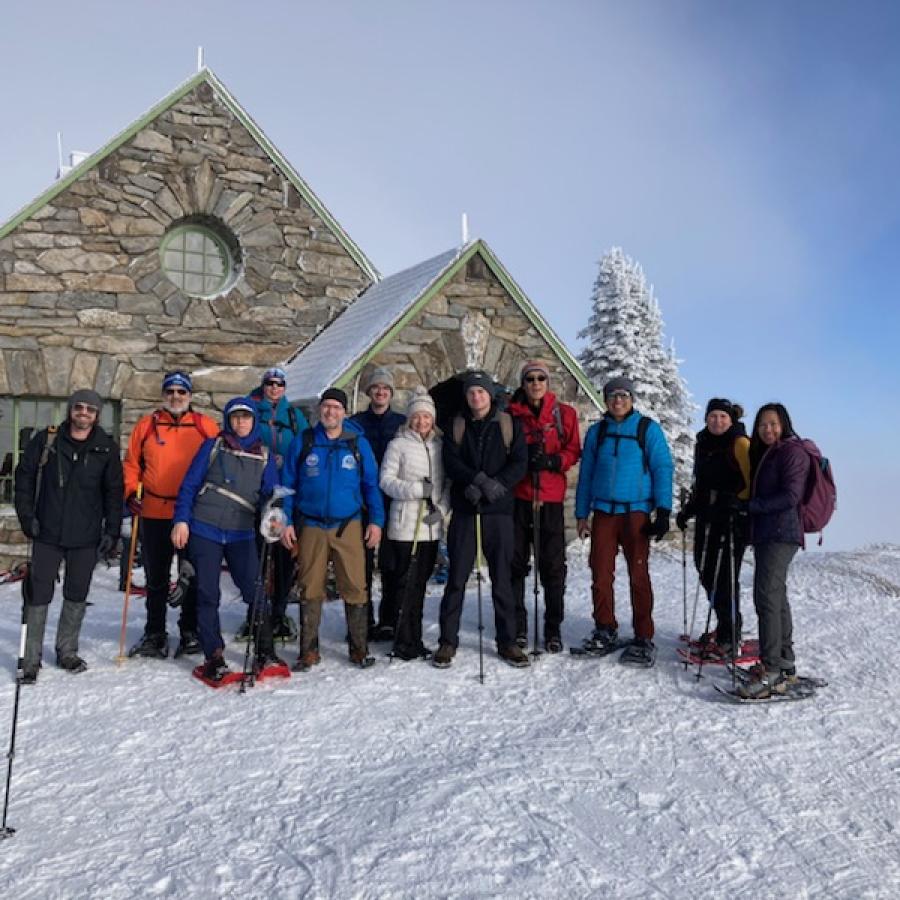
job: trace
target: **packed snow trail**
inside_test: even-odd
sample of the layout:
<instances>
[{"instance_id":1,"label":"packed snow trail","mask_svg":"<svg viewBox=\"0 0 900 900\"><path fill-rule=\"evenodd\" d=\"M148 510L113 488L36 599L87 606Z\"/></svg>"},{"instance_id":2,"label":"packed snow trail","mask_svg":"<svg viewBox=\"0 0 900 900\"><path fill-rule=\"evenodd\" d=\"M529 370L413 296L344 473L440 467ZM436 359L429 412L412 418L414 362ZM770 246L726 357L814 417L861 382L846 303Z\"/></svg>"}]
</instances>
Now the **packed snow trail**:
<instances>
[{"instance_id":1,"label":"packed snow trail","mask_svg":"<svg viewBox=\"0 0 900 900\"><path fill-rule=\"evenodd\" d=\"M341 605L327 603L323 623L323 663L307 673L259 685L243 696L233 689L213 691L189 676L196 658L115 662L121 611L116 570L98 568L81 647L90 671L73 677L52 666L52 638L61 600L54 599L45 652L48 660L35 687L23 688L9 821L18 834L0 845L0 895L11 898L246 897L737 897L896 897L900 891L899 785L900 725L895 646L900 620L900 547L884 546L852 554L801 554L790 573L799 670L830 681L813 701L757 707L731 704L712 690L709 679L728 680L727 673L706 666L701 682L674 655L682 623L681 558L653 552L658 658L653 670L627 669L616 658L585 660L545 655L528 670L514 670L495 657L488 625L485 686L479 686L474 580L469 587L459 652L450 670L384 659L364 672L347 664ZM19 585L0 586L0 735L8 736L19 629ZM581 548L572 547L564 640L575 644L590 631L589 578ZM435 646L440 588L432 586L426 605L426 642ZM229 598L222 609L225 634L231 636L245 613L242 604ZM631 634L624 573L617 602L622 634ZM743 578L747 631L754 629L748 565ZM129 642L143 625L142 602L132 605ZM227 658L239 668L244 645L228 643ZM493 623L486 591L485 621ZM235 594L225 576L224 597Z\"/></svg>"}]
</instances>

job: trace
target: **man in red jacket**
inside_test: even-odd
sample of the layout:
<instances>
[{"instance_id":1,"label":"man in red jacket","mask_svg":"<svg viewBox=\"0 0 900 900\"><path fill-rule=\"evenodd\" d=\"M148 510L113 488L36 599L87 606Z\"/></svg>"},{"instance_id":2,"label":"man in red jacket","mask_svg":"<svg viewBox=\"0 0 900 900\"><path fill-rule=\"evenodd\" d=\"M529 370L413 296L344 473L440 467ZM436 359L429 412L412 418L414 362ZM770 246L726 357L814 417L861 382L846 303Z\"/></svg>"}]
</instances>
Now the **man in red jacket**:
<instances>
[{"instance_id":1,"label":"man in red jacket","mask_svg":"<svg viewBox=\"0 0 900 900\"><path fill-rule=\"evenodd\" d=\"M547 652L556 653L562 651L560 628L564 615L564 598L567 569L565 559L564 503L567 486L566 472L580 459L581 447L577 412L572 406L559 402L549 389L550 367L542 360L525 361L520 371L520 387L513 396L507 410L521 423L528 449L528 472L514 489L514 551L512 563L512 578L516 607L516 640L520 647L527 647L528 619L524 595L525 577L528 573L530 548L534 545L540 579L544 592L544 645ZM534 514L538 510L537 537L534 527Z\"/></svg>"}]
</instances>

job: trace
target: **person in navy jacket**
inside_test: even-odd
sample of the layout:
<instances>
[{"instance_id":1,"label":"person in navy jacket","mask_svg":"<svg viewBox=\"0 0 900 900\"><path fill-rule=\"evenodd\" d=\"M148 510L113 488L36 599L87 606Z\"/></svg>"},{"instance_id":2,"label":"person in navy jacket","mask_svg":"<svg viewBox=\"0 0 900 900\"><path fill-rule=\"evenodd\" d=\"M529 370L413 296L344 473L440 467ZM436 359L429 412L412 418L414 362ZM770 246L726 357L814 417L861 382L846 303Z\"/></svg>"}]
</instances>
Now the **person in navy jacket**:
<instances>
[{"instance_id":1,"label":"person in navy jacket","mask_svg":"<svg viewBox=\"0 0 900 900\"><path fill-rule=\"evenodd\" d=\"M591 639L603 648L615 646L619 640L614 605L615 558L621 545L628 565L633 615L634 638L628 652L639 662L650 665L654 658L653 595L648 566L650 536L659 541L668 532L672 500L673 462L664 434L658 423L641 415L634 407L634 388L630 379L612 378L603 388L607 411L602 420L592 425L586 436L576 494L576 517L579 537L591 537L590 563L592 574L593 617L596 626Z\"/></svg>"},{"instance_id":2,"label":"person in navy jacket","mask_svg":"<svg viewBox=\"0 0 900 900\"><path fill-rule=\"evenodd\" d=\"M218 438L205 440L197 452L182 483L175 505L172 541L177 550L188 548L188 557L196 569L198 630L205 657L203 677L219 681L228 671L223 655L224 645L219 624L220 578L223 557L234 582L248 606L261 601L254 595L259 563L255 539L257 514L278 483L276 461L260 439L256 406L249 397L235 397L226 404L223 417L223 429ZM260 667L275 660L270 618L265 616L257 647Z\"/></svg>"},{"instance_id":3,"label":"person in navy jacket","mask_svg":"<svg viewBox=\"0 0 900 900\"><path fill-rule=\"evenodd\" d=\"M338 589L344 600L350 641L350 659L355 665L366 667L375 661L368 655L367 639L366 590L364 549L378 547L385 519L376 461L370 445L358 425L346 419L347 397L343 390L331 387L322 393L319 405L319 423L296 438L291 444L282 472L282 484L296 492L284 498L284 510L289 523L281 538L288 550L297 546L298 582L303 597L300 657L294 669L303 671L320 662L318 635L322 604L325 599L328 561L333 562ZM363 527L364 508L367 525Z\"/></svg>"}]
</instances>

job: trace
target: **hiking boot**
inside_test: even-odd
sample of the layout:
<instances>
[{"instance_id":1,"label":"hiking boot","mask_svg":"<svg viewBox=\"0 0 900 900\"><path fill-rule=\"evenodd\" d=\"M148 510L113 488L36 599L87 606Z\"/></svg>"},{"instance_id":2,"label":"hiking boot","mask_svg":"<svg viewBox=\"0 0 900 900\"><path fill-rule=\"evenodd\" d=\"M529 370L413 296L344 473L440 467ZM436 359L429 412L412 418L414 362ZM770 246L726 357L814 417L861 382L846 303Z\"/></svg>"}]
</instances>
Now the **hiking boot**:
<instances>
[{"instance_id":1,"label":"hiking boot","mask_svg":"<svg viewBox=\"0 0 900 900\"><path fill-rule=\"evenodd\" d=\"M174 654L174 658L178 658L184 655L195 655L202 652L202 648L196 633L192 631L186 630L181 632L179 643Z\"/></svg>"},{"instance_id":2,"label":"hiking boot","mask_svg":"<svg viewBox=\"0 0 900 900\"><path fill-rule=\"evenodd\" d=\"M88 667L85 661L74 652L64 656L57 656L57 666L72 674L77 674L86 671Z\"/></svg>"},{"instance_id":3,"label":"hiking boot","mask_svg":"<svg viewBox=\"0 0 900 900\"><path fill-rule=\"evenodd\" d=\"M350 663L358 667L364 669L374 665L376 660L373 656L368 655L367 650L352 650L349 654Z\"/></svg>"},{"instance_id":4,"label":"hiking boot","mask_svg":"<svg viewBox=\"0 0 900 900\"><path fill-rule=\"evenodd\" d=\"M217 682L230 673L229 667L220 653L217 653L206 660L203 667L202 677L211 681Z\"/></svg>"},{"instance_id":5,"label":"hiking boot","mask_svg":"<svg viewBox=\"0 0 900 900\"><path fill-rule=\"evenodd\" d=\"M786 685L796 684L798 681L798 676L795 667L791 666L791 667L782 669L781 674Z\"/></svg>"},{"instance_id":6,"label":"hiking boot","mask_svg":"<svg viewBox=\"0 0 900 900\"><path fill-rule=\"evenodd\" d=\"M255 662L257 671L261 671L267 667L276 666L287 668L287 663L275 654L274 650L260 652L257 656Z\"/></svg>"},{"instance_id":7,"label":"hiking boot","mask_svg":"<svg viewBox=\"0 0 900 900\"><path fill-rule=\"evenodd\" d=\"M517 647L524 650L528 645L528 639L527 634L521 633L516 636L515 643Z\"/></svg>"},{"instance_id":8,"label":"hiking boot","mask_svg":"<svg viewBox=\"0 0 900 900\"><path fill-rule=\"evenodd\" d=\"M751 669L750 679L745 683L738 686L738 693L743 699L758 700L769 699L774 693L785 693L788 683L781 670L766 670L761 666Z\"/></svg>"},{"instance_id":9,"label":"hiking boot","mask_svg":"<svg viewBox=\"0 0 900 900\"><path fill-rule=\"evenodd\" d=\"M560 653L563 649L563 644L559 636L551 636L546 639L544 644L546 652L553 654Z\"/></svg>"},{"instance_id":10,"label":"hiking boot","mask_svg":"<svg viewBox=\"0 0 900 900\"><path fill-rule=\"evenodd\" d=\"M394 640L395 634L395 628L389 625L378 625L369 631L369 640L376 642L390 642Z\"/></svg>"},{"instance_id":11,"label":"hiking boot","mask_svg":"<svg viewBox=\"0 0 900 900\"><path fill-rule=\"evenodd\" d=\"M240 643L245 643L249 641L251 636L251 624L248 618L239 627L235 633L234 637L234 641Z\"/></svg>"},{"instance_id":12,"label":"hiking boot","mask_svg":"<svg viewBox=\"0 0 900 900\"><path fill-rule=\"evenodd\" d=\"M605 626L601 626L594 629L590 638L585 641L584 645L586 649L597 649L606 650L617 645L618 641L618 633L616 628Z\"/></svg>"},{"instance_id":13,"label":"hiking boot","mask_svg":"<svg viewBox=\"0 0 900 900\"><path fill-rule=\"evenodd\" d=\"M313 649L304 653L299 657L292 668L293 671L300 672L309 671L313 666L318 665L321 661L321 657L318 651Z\"/></svg>"},{"instance_id":14,"label":"hiking boot","mask_svg":"<svg viewBox=\"0 0 900 900\"><path fill-rule=\"evenodd\" d=\"M451 666L456 653L456 647L447 643L441 642L436 653L432 656L432 666L439 668L447 668Z\"/></svg>"},{"instance_id":15,"label":"hiking boot","mask_svg":"<svg viewBox=\"0 0 900 900\"><path fill-rule=\"evenodd\" d=\"M285 614L273 622L273 639L285 643L291 643L297 640L298 636L297 626L293 618Z\"/></svg>"},{"instance_id":16,"label":"hiking boot","mask_svg":"<svg viewBox=\"0 0 900 900\"><path fill-rule=\"evenodd\" d=\"M17 678L17 683L21 685L32 685L36 683L37 678L40 666L40 664L34 665L26 664L21 671Z\"/></svg>"},{"instance_id":17,"label":"hiking boot","mask_svg":"<svg viewBox=\"0 0 900 900\"><path fill-rule=\"evenodd\" d=\"M522 668L530 666L530 661L528 657L517 644L513 644L498 648L498 656L513 667Z\"/></svg>"},{"instance_id":18,"label":"hiking boot","mask_svg":"<svg viewBox=\"0 0 900 900\"><path fill-rule=\"evenodd\" d=\"M168 647L167 634L163 633L159 634L147 634L145 633L137 644L134 645L128 652L129 657L141 656L139 657L164 659L168 657Z\"/></svg>"}]
</instances>

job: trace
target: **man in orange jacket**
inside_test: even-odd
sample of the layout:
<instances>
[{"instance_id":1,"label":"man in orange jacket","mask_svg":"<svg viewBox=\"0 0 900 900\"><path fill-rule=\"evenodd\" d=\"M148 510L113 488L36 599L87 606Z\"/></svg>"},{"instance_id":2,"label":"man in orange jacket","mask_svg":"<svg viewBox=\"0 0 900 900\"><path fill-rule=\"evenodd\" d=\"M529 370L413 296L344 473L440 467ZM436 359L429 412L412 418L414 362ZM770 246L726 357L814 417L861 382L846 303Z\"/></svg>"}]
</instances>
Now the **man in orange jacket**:
<instances>
[{"instance_id":1,"label":"man in orange jacket","mask_svg":"<svg viewBox=\"0 0 900 900\"><path fill-rule=\"evenodd\" d=\"M143 636L129 651L129 655L164 659L168 654L168 637L166 631L166 606L174 548L171 541L175 501L182 481L197 451L204 440L218 435L219 427L213 419L191 409L192 381L188 374L176 370L165 375L162 385L163 402L160 408L139 420L132 432L124 462L126 503L135 517L135 526L140 515L142 549L147 591L146 601L147 619ZM175 656L201 653L197 632L196 591L192 581L183 599L179 621L180 641ZM142 496L138 497L138 486L142 486Z\"/></svg>"}]
</instances>

